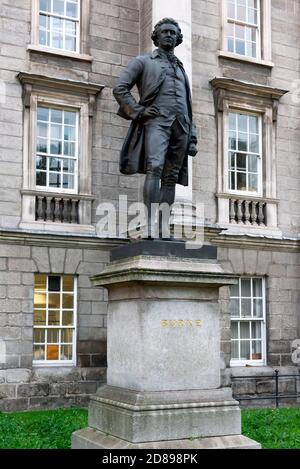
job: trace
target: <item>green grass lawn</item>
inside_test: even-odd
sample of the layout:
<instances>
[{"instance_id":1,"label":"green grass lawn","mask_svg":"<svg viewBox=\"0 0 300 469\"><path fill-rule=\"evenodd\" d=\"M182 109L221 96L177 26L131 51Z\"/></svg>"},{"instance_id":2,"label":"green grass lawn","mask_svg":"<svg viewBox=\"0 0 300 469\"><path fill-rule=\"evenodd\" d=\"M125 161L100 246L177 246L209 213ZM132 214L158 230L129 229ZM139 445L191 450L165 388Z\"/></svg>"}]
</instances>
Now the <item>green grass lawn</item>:
<instances>
[{"instance_id":1,"label":"green grass lawn","mask_svg":"<svg viewBox=\"0 0 300 469\"><path fill-rule=\"evenodd\" d=\"M8 414L0 413L0 449L66 449L70 448L71 434L76 430L87 426L87 411L82 409L61 409L63 410L42 411ZM264 448L283 448L300 449L300 408L285 408L276 410L274 409L242 410L242 416L243 434L261 443Z\"/></svg>"}]
</instances>

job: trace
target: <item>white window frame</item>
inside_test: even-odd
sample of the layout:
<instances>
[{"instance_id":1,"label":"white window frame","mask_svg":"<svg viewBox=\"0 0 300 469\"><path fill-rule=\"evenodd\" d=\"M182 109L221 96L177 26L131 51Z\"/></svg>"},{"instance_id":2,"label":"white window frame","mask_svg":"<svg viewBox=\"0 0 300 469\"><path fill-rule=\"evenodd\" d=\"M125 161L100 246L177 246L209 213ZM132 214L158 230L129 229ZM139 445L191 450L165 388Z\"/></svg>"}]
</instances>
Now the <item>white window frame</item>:
<instances>
[{"instance_id":1,"label":"white window frame","mask_svg":"<svg viewBox=\"0 0 300 469\"><path fill-rule=\"evenodd\" d=\"M37 326L33 325L33 329L40 329L44 330L49 329L60 329L58 330L67 329L73 329L73 341L72 345L73 349L73 360L33 360L33 367L45 367L72 366L72 367L76 366L77 360L77 339L78 307L77 308L78 300L78 290L77 286L78 284L77 280L77 276L73 276L74 282L74 290L73 294L74 296L74 308L73 310L74 326ZM48 280L49 276L58 276L62 279L64 275L54 274L44 274L47 278L47 287L48 285ZM46 318L48 318L48 309L46 309ZM46 293L49 294L48 287ZM62 290L60 290L60 295L62 295ZM35 344L33 340L33 345ZM61 315L61 309L60 312Z\"/></svg>"},{"instance_id":2,"label":"white window frame","mask_svg":"<svg viewBox=\"0 0 300 469\"><path fill-rule=\"evenodd\" d=\"M219 56L235 60L249 62L273 68L274 64L272 61L272 51L271 28L271 0L259 0L259 10L260 12L258 20L259 30L257 46L257 56L256 58L231 52L228 51L227 42L227 22L228 18L227 11L227 0L220 0L221 12L220 11L222 25L221 46L219 52Z\"/></svg>"},{"instance_id":3,"label":"white window frame","mask_svg":"<svg viewBox=\"0 0 300 469\"><path fill-rule=\"evenodd\" d=\"M235 194L245 196L261 197L263 194L263 166L262 161L263 161L262 132L262 114L254 111L248 111L244 109L238 109L230 106L228 110L224 116L224 152L223 150L224 158L224 192L231 194ZM229 150L228 146L229 134L229 113L238 113L248 115L252 115L258 117L259 127L259 152L260 156L258 158L258 189L255 193L254 191L234 190L229 188Z\"/></svg>"},{"instance_id":4,"label":"white window frame","mask_svg":"<svg viewBox=\"0 0 300 469\"><path fill-rule=\"evenodd\" d=\"M58 109L63 111L67 111L76 112L76 137L75 155L74 160L75 160L74 183L74 189L66 188L60 188L47 186L40 186L36 184L35 187L37 190L51 192L72 194L70 193L78 194L78 170L80 162L79 161L80 134L80 108L78 108L50 104L42 99L37 102L36 110L40 106L50 109ZM54 158L62 159L65 157L62 155L50 155ZM45 156L47 159L50 158L49 154L41 155L41 156ZM37 129L37 119L36 121L36 127ZM36 145L37 143L37 136L36 138ZM35 153L37 156L37 149ZM34 133L36 134L36 128ZM35 169L35 174L37 172ZM45 172L48 174L48 171Z\"/></svg>"},{"instance_id":5,"label":"white window frame","mask_svg":"<svg viewBox=\"0 0 300 469\"><path fill-rule=\"evenodd\" d=\"M66 57L91 62L93 58L89 53L89 44L88 37L89 33L90 11L90 0L79 0L79 19L78 34L77 49L76 51L72 51L65 49L50 47L39 44L39 15L40 11L39 4L39 0L32 0L32 10L31 33L31 43L27 47L28 51L46 54L60 55Z\"/></svg>"},{"instance_id":6,"label":"white window frame","mask_svg":"<svg viewBox=\"0 0 300 469\"><path fill-rule=\"evenodd\" d=\"M39 43L40 46L49 47L49 48L58 49L67 52L80 53L80 39L81 33L80 35L81 15L81 0L77 0L77 8L78 14L77 18L73 18L62 15L41 10L39 6L39 17L41 13L46 16L50 17L50 24L52 23L51 18L59 18L63 20L68 20L74 22L76 26L75 25L76 34L75 36L76 40L76 50L71 50L64 47L60 48L61 47L55 47L51 44L51 40L52 36L51 25L50 28L50 45L44 45ZM63 43L65 43L65 24L64 22L63 31ZM53 0L49 0L51 1L51 10L53 5ZM64 6L66 6L66 0L64 0ZM39 31L40 33L40 26Z\"/></svg>"},{"instance_id":7,"label":"white window frame","mask_svg":"<svg viewBox=\"0 0 300 469\"><path fill-rule=\"evenodd\" d=\"M238 54L237 52L233 52L234 54L245 56L245 57L260 60L261 58L261 0L257 0L257 24L248 23L247 21L243 21L229 17L227 9L228 1L230 0L225 0L226 16L226 25L229 23L240 26L246 27L250 27L255 28L256 32L256 53L255 57L244 54ZM228 38L226 33L226 49L229 53L228 46ZM237 6L236 1L238 0L235 0L235 7ZM247 5L245 8L247 9ZM246 53L246 47L245 50Z\"/></svg>"},{"instance_id":8,"label":"white window frame","mask_svg":"<svg viewBox=\"0 0 300 469\"><path fill-rule=\"evenodd\" d=\"M95 198L92 194L92 142L93 120L96 108L96 97L102 90L104 86L81 81L68 80L23 72L19 72L18 77L23 87L24 117L23 148L23 186L21 191L22 195L22 220L19 228L57 231L59 227L62 231L95 233L95 228L92 224L92 203ZM77 109L79 113L78 183L77 192L69 189L48 188L43 186L36 187L36 147L37 109L38 105L42 105L67 109ZM52 195L56 197L71 195L70 199L79 200L79 223L54 223L50 221L44 221L36 220L36 197L47 197Z\"/></svg>"},{"instance_id":9,"label":"white window frame","mask_svg":"<svg viewBox=\"0 0 300 469\"><path fill-rule=\"evenodd\" d=\"M267 363L267 349L266 338L267 340L266 331L266 280L264 277L246 276L242 276L239 280L239 289L240 287L240 283L242 279L262 279L262 294L263 314L263 318L244 317L246 318L231 317L231 322L239 322L237 323L246 322L260 322L261 324L262 336L261 340L262 344L261 351L262 349L262 358L258 360L250 360L230 359L230 365L231 367L251 365L252 366L265 366ZM240 304L239 308L241 309L241 296L238 296ZM251 283L251 299L253 298L252 289L252 280ZM251 338L251 326L250 328L250 340ZM230 297L231 298L238 298L236 297ZM237 340L240 342L240 339Z\"/></svg>"}]
</instances>

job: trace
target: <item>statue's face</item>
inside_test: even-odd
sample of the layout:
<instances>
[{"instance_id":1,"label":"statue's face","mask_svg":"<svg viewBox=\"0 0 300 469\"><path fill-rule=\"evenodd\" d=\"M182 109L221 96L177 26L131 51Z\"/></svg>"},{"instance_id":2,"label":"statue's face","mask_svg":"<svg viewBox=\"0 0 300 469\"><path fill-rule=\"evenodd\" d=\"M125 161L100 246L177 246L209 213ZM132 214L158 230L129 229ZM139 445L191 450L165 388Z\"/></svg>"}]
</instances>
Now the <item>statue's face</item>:
<instances>
[{"instance_id":1,"label":"statue's face","mask_svg":"<svg viewBox=\"0 0 300 469\"><path fill-rule=\"evenodd\" d=\"M158 47L165 49L170 50L175 48L177 43L178 28L174 25L169 23L165 23L165 24L160 25L157 32L157 39Z\"/></svg>"}]
</instances>

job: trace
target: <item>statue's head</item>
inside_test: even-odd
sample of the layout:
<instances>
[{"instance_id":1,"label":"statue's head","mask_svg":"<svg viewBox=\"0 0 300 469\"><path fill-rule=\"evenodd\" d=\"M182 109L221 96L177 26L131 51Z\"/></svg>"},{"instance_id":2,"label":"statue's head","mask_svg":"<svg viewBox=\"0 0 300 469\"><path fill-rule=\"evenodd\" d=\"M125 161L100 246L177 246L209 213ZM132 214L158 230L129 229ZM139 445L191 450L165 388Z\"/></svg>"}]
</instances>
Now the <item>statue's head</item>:
<instances>
[{"instance_id":1,"label":"statue's head","mask_svg":"<svg viewBox=\"0 0 300 469\"><path fill-rule=\"evenodd\" d=\"M169 29L171 30L170 36L173 36L172 47L173 48L179 45L183 42L183 36L181 32L181 29L177 21L171 18L164 18L156 24L153 32L151 36L153 42L156 47L160 47L164 45L167 46L168 42L163 36L164 30ZM164 44L161 44L163 40ZM169 28L165 27L169 26ZM171 49L171 43L170 46Z\"/></svg>"}]
</instances>

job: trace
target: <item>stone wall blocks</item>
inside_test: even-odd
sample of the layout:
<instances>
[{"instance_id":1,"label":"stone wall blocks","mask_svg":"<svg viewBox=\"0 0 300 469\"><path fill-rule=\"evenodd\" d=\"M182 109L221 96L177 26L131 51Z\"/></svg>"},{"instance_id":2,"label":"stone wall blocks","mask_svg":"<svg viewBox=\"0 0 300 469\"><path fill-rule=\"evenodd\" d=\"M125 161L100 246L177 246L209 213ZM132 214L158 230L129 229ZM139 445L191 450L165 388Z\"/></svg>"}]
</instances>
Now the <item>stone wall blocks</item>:
<instances>
[{"instance_id":1,"label":"stone wall blocks","mask_svg":"<svg viewBox=\"0 0 300 469\"><path fill-rule=\"evenodd\" d=\"M50 263L51 273L63 274L64 272L65 259L66 253L66 249L62 248L49 248L49 253Z\"/></svg>"},{"instance_id":2,"label":"stone wall blocks","mask_svg":"<svg viewBox=\"0 0 300 469\"><path fill-rule=\"evenodd\" d=\"M49 249L46 247L38 247L34 246L33 248L32 246L32 258L35 262L36 263L38 272L43 273L49 273L50 271L49 253Z\"/></svg>"},{"instance_id":3,"label":"stone wall blocks","mask_svg":"<svg viewBox=\"0 0 300 469\"><path fill-rule=\"evenodd\" d=\"M66 274L73 274L77 273L77 270L79 265L82 260L83 256L82 250L76 249L67 249L66 256L64 272Z\"/></svg>"},{"instance_id":4,"label":"stone wall blocks","mask_svg":"<svg viewBox=\"0 0 300 469\"><path fill-rule=\"evenodd\" d=\"M31 379L32 375L32 371L31 370L21 369L11 369L13 370L8 370L6 373L6 379L7 383L28 383Z\"/></svg>"}]
</instances>

